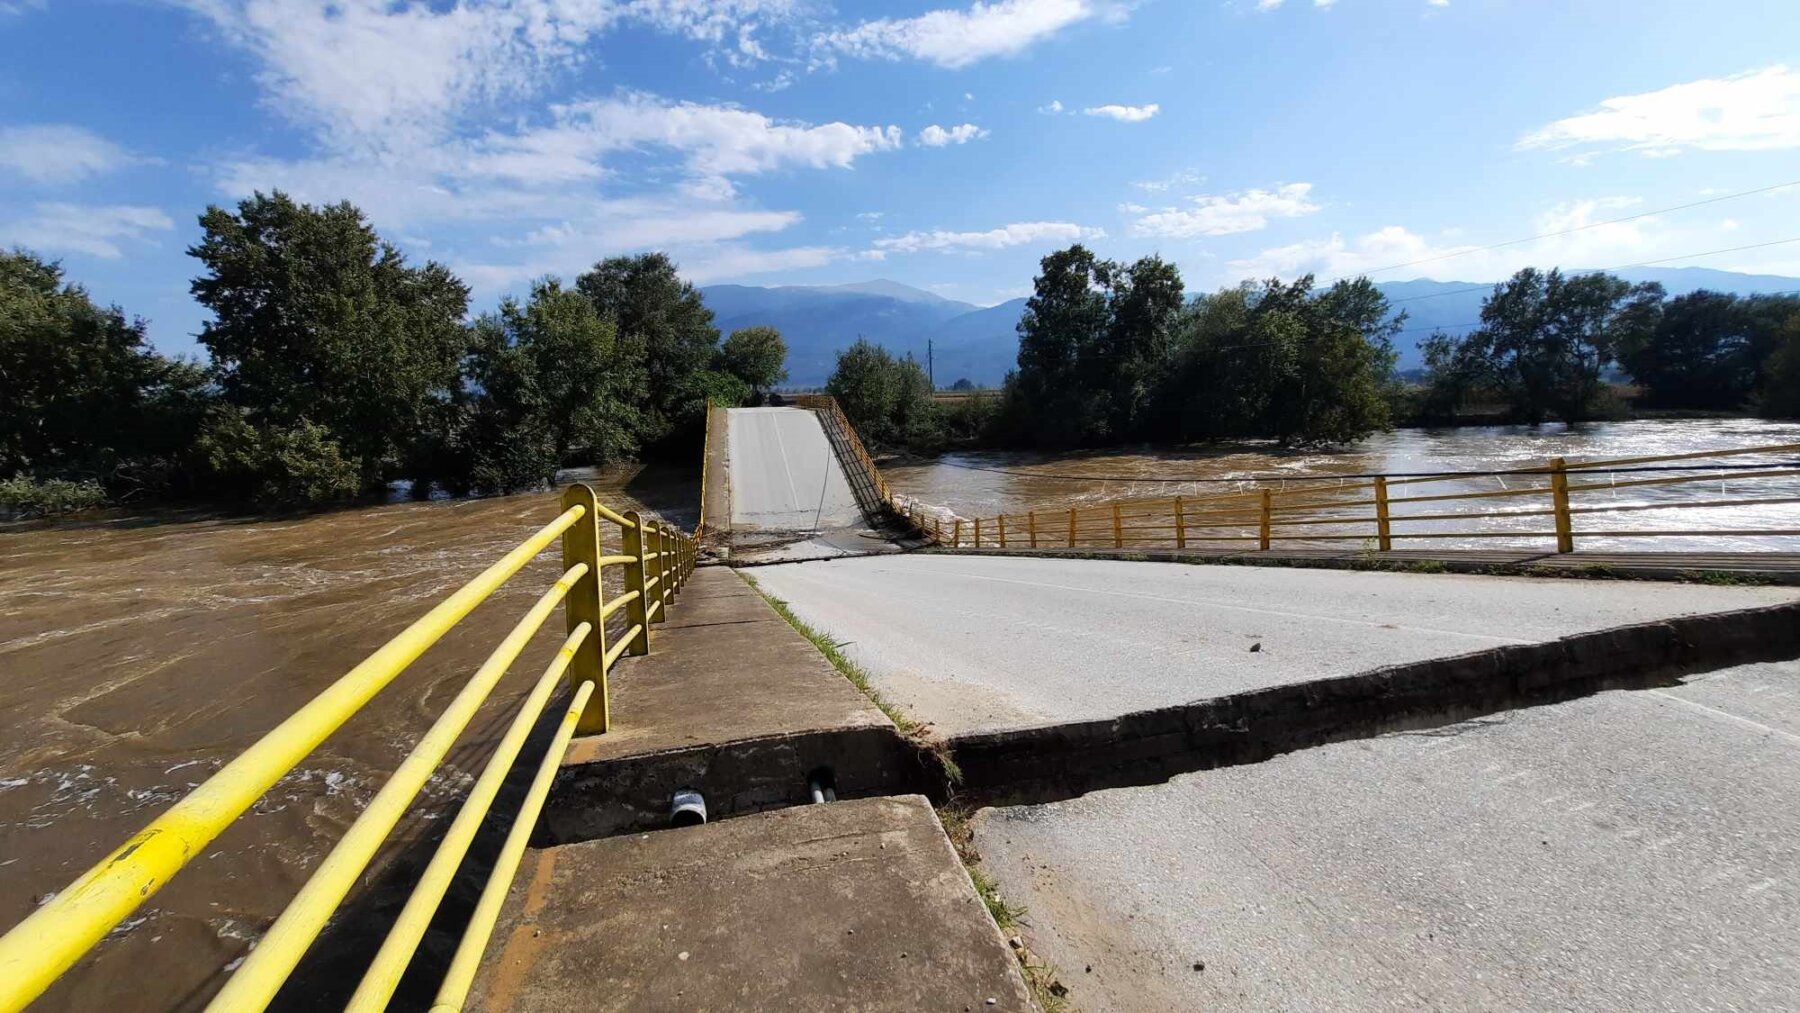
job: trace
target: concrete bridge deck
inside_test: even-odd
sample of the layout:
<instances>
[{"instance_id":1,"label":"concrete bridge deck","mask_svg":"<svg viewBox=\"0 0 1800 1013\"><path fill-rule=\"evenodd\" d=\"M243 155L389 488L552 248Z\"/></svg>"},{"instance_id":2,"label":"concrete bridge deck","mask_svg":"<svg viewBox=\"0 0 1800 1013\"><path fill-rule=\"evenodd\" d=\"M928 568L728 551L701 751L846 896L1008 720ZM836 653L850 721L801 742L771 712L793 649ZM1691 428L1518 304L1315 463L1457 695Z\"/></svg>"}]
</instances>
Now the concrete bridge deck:
<instances>
[{"instance_id":1,"label":"concrete bridge deck","mask_svg":"<svg viewBox=\"0 0 1800 1013\"><path fill-rule=\"evenodd\" d=\"M922 753L731 569L698 569L664 623L655 628L653 654L623 660L612 679L615 731L574 740L545 811L535 848L523 860L470 1002L472 1009L529 1011L826 1008L881 1010L1031 1008L1018 969L925 798L903 792L926 776ZM689 828L666 829L671 794L689 786L705 794L711 817L741 817ZM809 805L808 776L827 769L841 802Z\"/></svg>"}]
</instances>

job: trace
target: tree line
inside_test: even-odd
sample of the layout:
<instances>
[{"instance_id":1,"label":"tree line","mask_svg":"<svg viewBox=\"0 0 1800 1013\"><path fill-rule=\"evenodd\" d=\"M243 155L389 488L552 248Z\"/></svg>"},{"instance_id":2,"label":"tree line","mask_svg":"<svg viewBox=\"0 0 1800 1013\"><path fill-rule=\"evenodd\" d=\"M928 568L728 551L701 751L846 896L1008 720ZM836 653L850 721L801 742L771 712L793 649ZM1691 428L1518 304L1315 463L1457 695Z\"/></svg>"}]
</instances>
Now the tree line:
<instances>
[{"instance_id":1,"label":"tree line","mask_svg":"<svg viewBox=\"0 0 1800 1013\"><path fill-rule=\"evenodd\" d=\"M1461 339L1437 332L1422 345L1427 366L1420 413L1427 419L1450 417L1471 400L1483 398L1504 404L1518 420L1534 424L1551 417L1574 423L1617 411L1604 380L1616 370L1641 388L1639 403L1644 408L1727 411L1749 410L1775 417L1800 416L1800 295L1740 295L1702 290L1670 298L1660 283L1632 284L1603 272L1570 275L1527 268L1495 287L1483 303L1480 327Z\"/></svg>"},{"instance_id":2,"label":"tree line","mask_svg":"<svg viewBox=\"0 0 1800 1013\"><path fill-rule=\"evenodd\" d=\"M1499 402L1513 421L1578 423L1623 411L1607 380L1626 376L1639 387L1638 406L1653 409L1749 410L1773 417L1800 417L1800 296L1744 296L1702 291L1670 298L1659 283L1633 285L1606 273L1565 274L1528 268L1494 287L1483 301L1480 327L1460 338L1436 332L1421 345L1427 367L1421 383L1409 383L1396 374L1393 341L1407 320L1366 277L1319 287L1312 278L1250 282L1188 299L1176 266L1152 255L1127 264L1106 260L1077 244L1044 257L1020 322L1018 360L996 398L970 397L942 410L917 363L863 341L842 353L828 385L858 428L882 445L929 452L957 439L1005 447L1068 448L1246 438L1272 439L1287 447L1351 443L1395 424L1452 422L1469 404Z\"/></svg>"},{"instance_id":3,"label":"tree line","mask_svg":"<svg viewBox=\"0 0 1800 1013\"><path fill-rule=\"evenodd\" d=\"M966 397L946 412L935 405L918 365L863 342L842 354L828 386L860 429L909 448L928 449L956 436L1011 447L1093 447L1142 442L1178 443L1221 438L1270 437L1290 445L1351 442L1389 425L1393 359L1391 340L1405 316L1390 317L1387 301L1365 278L1317 289L1312 278L1244 285L1188 300L1177 267L1153 255L1125 264L1104 259L1078 244L1045 257L1020 321L1018 361L997 398ZM870 387L897 392L885 401L864 396Z\"/></svg>"},{"instance_id":4,"label":"tree line","mask_svg":"<svg viewBox=\"0 0 1800 1013\"><path fill-rule=\"evenodd\" d=\"M197 499L272 507L311 506L352 499L408 480L415 495L505 492L542 485L562 466L608 463L694 444L703 430L706 401L738 405L785 380L785 344L771 328L748 328L722 339L698 293L662 253L604 259L569 285L550 277L470 321L468 287L440 263L413 265L348 202L314 208L279 193L254 195L231 210L211 206L200 219L204 236L189 252L202 266L190 292L210 314L197 338L210 358L203 364L161 356L146 344L144 323L95 302L54 263L22 250L0 254L0 510L49 512L118 498Z\"/></svg>"}]
</instances>

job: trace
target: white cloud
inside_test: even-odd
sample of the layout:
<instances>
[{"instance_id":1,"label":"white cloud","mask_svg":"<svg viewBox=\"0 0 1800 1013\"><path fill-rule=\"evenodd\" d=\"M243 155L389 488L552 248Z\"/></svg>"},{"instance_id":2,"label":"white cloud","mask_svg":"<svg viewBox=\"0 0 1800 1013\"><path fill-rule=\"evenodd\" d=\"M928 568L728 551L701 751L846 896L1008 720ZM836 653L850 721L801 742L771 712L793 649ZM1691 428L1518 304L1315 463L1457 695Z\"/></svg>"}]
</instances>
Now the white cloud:
<instances>
[{"instance_id":1,"label":"white cloud","mask_svg":"<svg viewBox=\"0 0 1800 1013\"><path fill-rule=\"evenodd\" d=\"M952 144L961 144L988 136L990 132L973 124L966 123L948 128L941 127L935 124L929 125L921 130L919 136L919 143L931 147L941 147Z\"/></svg>"},{"instance_id":2,"label":"white cloud","mask_svg":"<svg viewBox=\"0 0 1800 1013\"><path fill-rule=\"evenodd\" d=\"M1231 283L1243 278L1293 277L1310 272L1329 279L1379 271L1377 281L1423 277L1485 282L1503 279L1525 266L1597 269L1654 261L1741 271L1780 274L1800 270L1800 244L1741 251L1719 256L1695 257L1691 255L1755 244L1764 236L1749 235L1732 219L1683 222L1679 217L1651 216L1614 224L1600 224L1641 203L1637 198L1605 197L1558 202L1535 215L1530 234L1539 235L1588 226L1576 232L1484 249L1487 244L1460 241L1462 230L1444 229L1427 235L1396 224L1350 238L1337 234L1264 250L1250 257L1230 262L1218 280ZM1787 238L1780 232L1766 238Z\"/></svg>"},{"instance_id":3,"label":"white cloud","mask_svg":"<svg viewBox=\"0 0 1800 1013\"><path fill-rule=\"evenodd\" d=\"M45 124L0 128L0 172L16 175L38 184L60 184L71 183L148 161L84 128L68 125Z\"/></svg>"},{"instance_id":4,"label":"white cloud","mask_svg":"<svg viewBox=\"0 0 1800 1013\"><path fill-rule=\"evenodd\" d=\"M1310 199L1311 183L1294 183L1278 186L1271 190L1255 189L1224 195L1203 195L1190 198L1191 207L1165 208L1140 216L1133 224L1134 234L1174 238L1227 235L1259 230L1266 227L1271 218L1295 218L1318 212L1322 207Z\"/></svg>"},{"instance_id":5,"label":"white cloud","mask_svg":"<svg viewBox=\"0 0 1800 1013\"><path fill-rule=\"evenodd\" d=\"M888 252L909 253L927 250L992 250L1030 244L1059 243L1104 238L1105 231L1065 222L1024 222L1010 224L990 230L977 232L957 232L941 230L926 232L910 232L901 236L877 240L873 243L876 252L883 254Z\"/></svg>"},{"instance_id":6,"label":"white cloud","mask_svg":"<svg viewBox=\"0 0 1800 1013\"><path fill-rule=\"evenodd\" d=\"M555 73L583 63L590 38L622 22L636 23L722 47L733 64L756 61L762 54L751 33L761 21L785 17L798 7L798 0L456 0L448 5L403 4L382 0L173 0L205 15L228 40L263 61L259 79L272 105L293 120L319 129L340 142L400 147L446 131L466 110L529 94Z\"/></svg>"},{"instance_id":7,"label":"white cloud","mask_svg":"<svg viewBox=\"0 0 1800 1013\"><path fill-rule=\"evenodd\" d=\"M866 22L850 29L818 34L813 43L822 51L866 58L916 58L951 68L963 67L991 57L1013 55L1077 23L1117 10L1097 0L979 0L965 10L939 9L912 18L884 18Z\"/></svg>"},{"instance_id":8,"label":"white cloud","mask_svg":"<svg viewBox=\"0 0 1800 1013\"><path fill-rule=\"evenodd\" d=\"M1197 185L1204 181L1204 176L1196 170L1190 168L1179 171L1164 179L1133 181L1131 185L1146 192L1159 193L1180 186Z\"/></svg>"},{"instance_id":9,"label":"white cloud","mask_svg":"<svg viewBox=\"0 0 1800 1013\"><path fill-rule=\"evenodd\" d=\"M120 242L150 240L150 233L171 230L174 223L166 213L154 207L127 205L88 205L58 202L37 203L30 217L0 227L0 239L37 251L81 253L105 259L116 259L123 255Z\"/></svg>"},{"instance_id":10,"label":"white cloud","mask_svg":"<svg viewBox=\"0 0 1800 1013\"><path fill-rule=\"evenodd\" d=\"M1426 0L1427 5L1436 8L1445 8L1450 6L1450 0Z\"/></svg>"},{"instance_id":11,"label":"white cloud","mask_svg":"<svg viewBox=\"0 0 1800 1013\"><path fill-rule=\"evenodd\" d=\"M1591 112L1558 120L1519 139L1516 148L1557 150L1584 145L1638 152L1651 157L1675 155L1687 151L1754 151L1800 149L1800 72L1782 65L1729 77L1694 81L1644 93L1608 98Z\"/></svg>"},{"instance_id":12,"label":"white cloud","mask_svg":"<svg viewBox=\"0 0 1800 1013\"><path fill-rule=\"evenodd\" d=\"M1084 115L1114 119L1123 122L1143 122L1157 115L1161 106L1153 103L1140 106L1113 104L1084 108Z\"/></svg>"},{"instance_id":13,"label":"white cloud","mask_svg":"<svg viewBox=\"0 0 1800 1013\"><path fill-rule=\"evenodd\" d=\"M1257 0L1257 10L1270 11L1279 8L1282 4L1284 0Z\"/></svg>"},{"instance_id":14,"label":"white cloud","mask_svg":"<svg viewBox=\"0 0 1800 1013\"><path fill-rule=\"evenodd\" d=\"M1038 112L1050 115L1061 114L1065 109L1064 105L1058 100L1052 100L1051 102L1038 108Z\"/></svg>"}]
</instances>

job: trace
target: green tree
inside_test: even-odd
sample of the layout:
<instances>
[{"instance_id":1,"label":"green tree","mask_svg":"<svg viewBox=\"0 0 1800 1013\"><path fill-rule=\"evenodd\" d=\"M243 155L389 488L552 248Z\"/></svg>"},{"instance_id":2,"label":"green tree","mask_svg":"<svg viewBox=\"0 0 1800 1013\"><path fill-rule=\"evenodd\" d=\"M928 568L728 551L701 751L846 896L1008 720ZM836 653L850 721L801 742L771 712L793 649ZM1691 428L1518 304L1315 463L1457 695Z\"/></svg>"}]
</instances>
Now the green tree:
<instances>
[{"instance_id":1,"label":"green tree","mask_svg":"<svg viewBox=\"0 0 1800 1013\"><path fill-rule=\"evenodd\" d=\"M1800 418L1800 310L1788 316L1777 333L1769 339L1772 350L1766 362L1763 384L1756 401L1760 413L1773 417Z\"/></svg>"},{"instance_id":2,"label":"green tree","mask_svg":"<svg viewBox=\"0 0 1800 1013\"><path fill-rule=\"evenodd\" d=\"M1067 446L1096 440L1099 410L1093 391L1093 377L1084 373L1096 360L1095 350L1104 338L1109 316L1107 294L1115 267L1078 244L1044 257L1018 326L1019 346L1016 372L1009 376L1007 387L1008 424L1016 436L1046 445Z\"/></svg>"},{"instance_id":3,"label":"green tree","mask_svg":"<svg viewBox=\"0 0 1800 1013\"><path fill-rule=\"evenodd\" d=\"M1497 386L1524 420L1534 424L1553 414L1571 424L1590 419L1602 389L1601 372L1615 357L1622 339L1640 333L1653 316L1652 303L1660 303L1663 293L1657 284L1635 286L1605 273L1565 276L1558 270L1543 272L1527 267L1496 287L1482 305L1482 326L1464 340L1471 343L1471 353L1484 359Z\"/></svg>"},{"instance_id":4,"label":"green tree","mask_svg":"<svg viewBox=\"0 0 1800 1013\"><path fill-rule=\"evenodd\" d=\"M1259 288L1247 285L1195 299L1185 313L1164 400L1175 402L1164 418L1174 418L1163 438L1273 437L1290 446L1353 442L1389 425L1388 392L1393 360L1390 337L1403 324L1404 314L1390 319L1387 301L1367 279L1339 282L1319 293L1309 275L1289 284L1271 279Z\"/></svg>"},{"instance_id":5,"label":"green tree","mask_svg":"<svg viewBox=\"0 0 1800 1013\"><path fill-rule=\"evenodd\" d=\"M193 421L175 412L180 396L197 396L205 381L194 367L160 358L145 344L143 322L127 319L119 308L97 306L82 287L64 282L61 266L22 250L0 253L0 478L28 471L40 477L92 478L115 486L121 468L138 459L170 451L191 438Z\"/></svg>"},{"instance_id":6,"label":"green tree","mask_svg":"<svg viewBox=\"0 0 1800 1013\"><path fill-rule=\"evenodd\" d=\"M349 492L336 475L338 458L355 470L358 490L377 488L415 454L411 445L431 430L455 388L469 333L461 321L467 309L467 288L439 263L410 267L398 249L380 239L358 210L347 202L321 207L300 204L280 191L243 200L234 212L210 206L200 220L205 236L189 251L205 268L191 286L195 298L213 314L198 337L211 353L224 396L238 412L236 421L220 422L213 443L238 444L238 423L259 432L252 442L262 453L225 456L240 463L260 461L272 467L314 450L334 478L292 485L288 492L334 500ZM259 482L259 490L281 485Z\"/></svg>"},{"instance_id":7,"label":"green tree","mask_svg":"<svg viewBox=\"0 0 1800 1013\"><path fill-rule=\"evenodd\" d=\"M758 400L767 391L788 378L786 365L787 347L779 331L770 326L754 326L736 330L726 337L720 349L720 362L722 369L744 381Z\"/></svg>"},{"instance_id":8,"label":"green tree","mask_svg":"<svg viewBox=\"0 0 1800 1013\"><path fill-rule=\"evenodd\" d=\"M891 445L896 435L893 422L900 396L898 371L893 356L883 347L860 337L855 343L837 354L835 367L824 388L835 400L861 438L870 444Z\"/></svg>"},{"instance_id":9,"label":"green tree","mask_svg":"<svg viewBox=\"0 0 1800 1013\"><path fill-rule=\"evenodd\" d=\"M1168 363L1172 336L1183 306L1183 288L1178 269L1157 257L1147 257L1127 266L1100 259L1079 244L1045 257L1019 325L1020 347L1017 370L1008 399L1017 427L1050 445L1090 444L1149 437L1153 432L1153 411Z\"/></svg>"},{"instance_id":10,"label":"green tree","mask_svg":"<svg viewBox=\"0 0 1800 1013\"><path fill-rule=\"evenodd\" d=\"M447 465L439 477L454 492L504 493L533 488L553 480L561 461L553 419L552 395L547 392L531 342L532 330L525 311L508 299L498 314L484 315L473 324L471 346L462 366L465 383L448 439Z\"/></svg>"},{"instance_id":11,"label":"green tree","mask_svg":"<svg viewBox=\"0 0 1800 1013\"><path fill-rule=\"evenodd\" d=\"M505 299L499 312L499 323L510 343L523 350L531 368L558 464L611 464L636 452L637 410L632 399L642 380L642 356L635 347L619 342L615 324L598 313L591 301L577 291L564 289L559 281L548 278L534 285L526 305Z\"/></svg>"},{"instance_id":12,"label":"green tree","mask_svg":"<svg viewBox=\"0 0 1800 1013\"><path fill-rule=\"evenodd\" d=\"M835 399L863 440L872 446L889 448L900 447L919 452L933 452L941 447L944 437L944 424L924 368L910 355L897 359L883 347L860 337L856 343L838 354L836 366L824 389Z\"/></svg>"},{"instance_id":13,"label":"green tree","mask_svg":"<svg viewBox=\"0 0 1800 1013\"><path fill-rule=\"evenodd\" d=\"M1645 401L1652 406L1666 408L1734 408L1745 404L1755 386L1758 365L1751 346L1753 320L1739 296L1703 290L1679 296L1645 310L1651 317L1621 340L1617 354L1621 365L1645 390Z\"/></svg>"},{"instance_id":14,"label":"green tree","mask_svg":"<svg viewBox=\"0 0 1800 1013\"><path fill-rule=\"evenodd\" d=\"M575 281L577 290L591 301L601 316L614 322L618 334L628 348L641 349L646 381L639 405L641 411L640 438L648 445L668 438L675 432L679 415L692 426L691 412L678 410L678 404L691 396L690 376L710 367L718 350L719 333L696 288L680 278L675 264L663 253L605 259Z\"/></svg>"}]
</instances>

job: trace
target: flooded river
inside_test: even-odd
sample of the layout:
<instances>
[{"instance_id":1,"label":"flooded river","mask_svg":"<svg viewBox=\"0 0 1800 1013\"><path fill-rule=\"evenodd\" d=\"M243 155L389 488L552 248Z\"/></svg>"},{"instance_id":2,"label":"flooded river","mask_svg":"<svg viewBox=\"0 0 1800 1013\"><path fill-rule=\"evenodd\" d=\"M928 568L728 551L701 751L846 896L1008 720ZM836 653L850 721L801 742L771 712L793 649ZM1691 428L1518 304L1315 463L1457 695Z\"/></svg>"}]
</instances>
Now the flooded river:
<instances>
[{"instance_id":1,"label":"flooded river","mask_svg":"<svg viewBox=\"0 0 1800 1013\"><path fill-rule=\"evenodd\" d=\"M1283 452L1271 445L1058 454L991 452L951 454L930 462L883 467L893 491L968 518L1011 514L1016 537L1020 515L1087 507L1118 498L1210 497L1265 486L1278 490L1317 489L1326 501L1333 486L1357 484L1350 476L1376 473L1487 472L1544 466L1551 457L1565 457L1570 463L1800 443L1800 423L1746 419L1603 422L1576 429L1555 425L1406 429L1378 435L1349 448L1330 452ZM1800 537L1749 536L1641 538L1581 534L1585 531L1800 529L1800 502L1693 509L1651 509L1576 517L1577 548L1589 550L1800 550ZM1579 491L1571 496L1575 507L1800 497L1800 478L1734 479L1728 470L1702 470L1716 480L1679 485ZM1507 515L1503 512L1547 507L1548 494L1395 506L1393 515L1458 513L1457 521L1397 523L1395 531L1467 531L1488 535L1549 529L1548 517ZM1392 489L1396 496L1515 490L1544 486L1544 476L1484 476ZM1397 541L1402 548L1554 548L1542 536ZM1314 529L1314 533L1351 532L1335 543L1350 550L1374 531L1368 523ZM1661 478L1669 475L1600 471L1573 481L1593 483ZM1739 461L1800 461L1800 452L1739 459ZM1360 498L1366 505L1344 513L1369 515L1368 491L1350 491L1342 499ZM1109 543L1111 532L1093 532Z\"/></svg>"},{"instance_id":2,"label":"flooded river","mask_svg":"<svg viewBox=\"0 0 1800 1013\"><path fill-rule=\"evenodd\" d=\"M420 614L559 513L555 493L489 499L395 504L281 520L136 518L0 532L0 924L9 927ZM189 1009L201 1006L452 697L484 656L560 572L554 549L522 571L306 760L33 1008L76 1011ZM400 828L388 855L415 849L441 827L565 633L554 617L477 717ZM590 480L614 509L657 509L673 522L692 524L698 476L623 474Z\"/></svg>"},{"instance_id":3,"label":"flooded river","mask_svg":"<svg viewBox=\"0 0 1800 1013\"><path fill-rule=\"evenodd\" d=\"M10 926L422 612L557 514L555 495L543 493L491 499L383 505L282 521L143 516L0 531L0 924ZM491 648L555 575L557 561L550 552L519 575L319 749L47 995L42 1009L75 1011L199 1008ZM969 517L1066 508L1121 496L1214 496L1254 479L1422 471L1488 471L1539 465L1552 456L1593 459L1800 442L1800 425L1743 420L1603 423L1576 432L1557 427L1396 431L1340 453L1278 453L1267 447L1059 455L968 453L886 470L894 489ZM402 826L388 855L414 856L434 837L563 633L554 620L521 659ZM689 525L698 494L695 476L619 474L596 480L605 501L619 509L647 508ZM1679 512L1650 522L1723 527L1800 527L1795 504ZM352 988L359 965L348 957L311 981ZM354 900L340 923L384 925L380 906ZM1728 475L1707 488L1681 487L1683 496L1745 496ZM1732 548L1797 547L1752 538L1729 540ZM1471 479L1469 488L1490 488L1502 480ZM1800 498L1800 483L1778 487Z\"/></svg>"}]
</instances>

